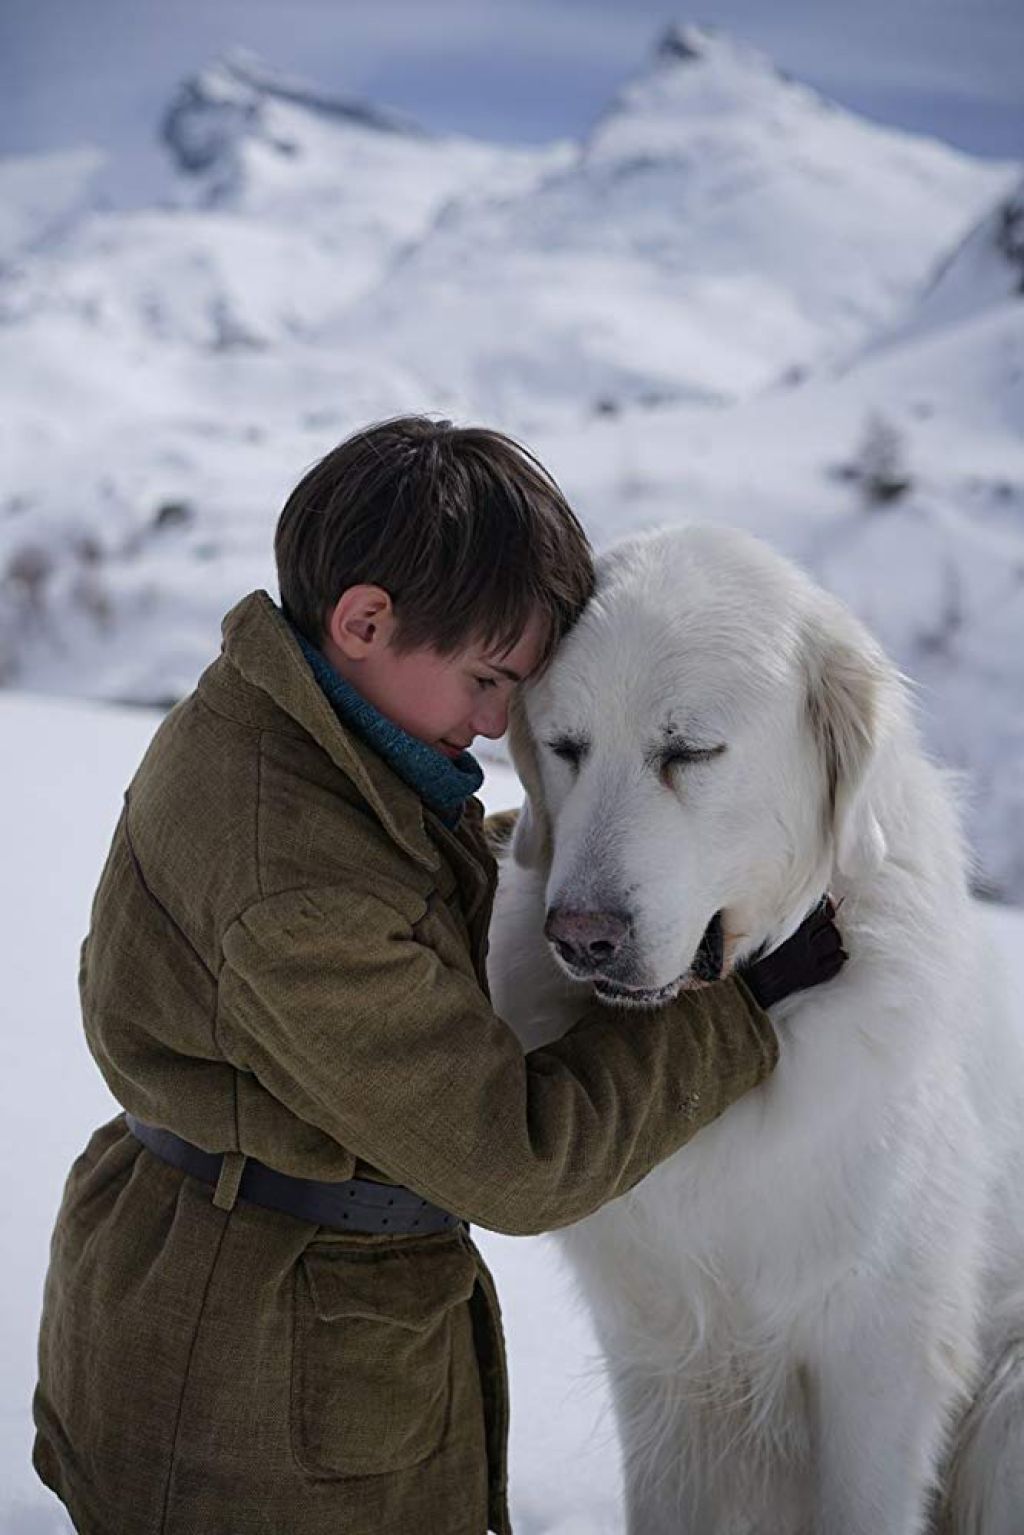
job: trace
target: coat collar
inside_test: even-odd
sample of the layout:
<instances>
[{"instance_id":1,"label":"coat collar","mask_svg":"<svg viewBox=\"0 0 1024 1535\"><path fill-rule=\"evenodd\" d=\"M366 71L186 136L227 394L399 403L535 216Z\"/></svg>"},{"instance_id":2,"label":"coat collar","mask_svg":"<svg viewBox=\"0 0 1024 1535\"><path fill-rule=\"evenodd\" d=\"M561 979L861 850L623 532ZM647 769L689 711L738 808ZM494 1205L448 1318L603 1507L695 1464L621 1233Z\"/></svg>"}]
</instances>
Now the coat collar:
<instances>
[{"instance_id":1,"label":"coat collar","mask_svg":"<svg viewBox=\"0 0 1024 1535\"><path fill-rule=\"evenodd\" d=\"M466 800L480 788L484 774L474 757L466 750L453 760L419 740L384 715L337 671L322 652L313 646L295 626L291 625L303 653L316 679L344 726L373 748L449 827L456 826Z\"/></svg>"},{"instance_id":2,"label":"coat collar","mask_svg":"<svg viewBox=\"0 0 1024 1535\"><path fill-rule=\"evenodd\" d=\"M348 776L394 840L419 864L436 871L441 857L424 823L422 799L367 745L343 725L318 684L286 619L266 592L259 589L241 600L226 616L222 625L224 655L245 681L262 692L321 746L338 768Z\"/></svg>"}]
</instances>

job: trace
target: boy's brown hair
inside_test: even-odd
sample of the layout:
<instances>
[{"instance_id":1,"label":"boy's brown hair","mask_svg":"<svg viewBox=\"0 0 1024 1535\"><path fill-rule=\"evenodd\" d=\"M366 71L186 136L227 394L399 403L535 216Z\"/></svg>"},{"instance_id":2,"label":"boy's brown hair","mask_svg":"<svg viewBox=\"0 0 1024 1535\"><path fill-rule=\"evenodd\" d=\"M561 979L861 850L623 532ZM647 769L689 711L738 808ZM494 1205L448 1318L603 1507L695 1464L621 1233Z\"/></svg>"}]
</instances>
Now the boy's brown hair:
<instances>
[{"instance_id":1,"label":"boy's brown hair","mask_svg":"<svg viewBox=\"0 0 1024 1535\"><path fill-rule=\"evenodd\" d=\"M498 431L409 415L376 423L346 439L310 469L289 495L277 524L275 547L282 606L287 616L315 646L322 642L327 616L345 589L363 583L381 586L392 599L397 621L394 644L401 653L427 644L445 656L476 640L498 653L515 645L535 608L547 617L546 661L591 594L594 580L592 553L584 532L554 480L528 450Z\"/></svg>"}]
</instances>

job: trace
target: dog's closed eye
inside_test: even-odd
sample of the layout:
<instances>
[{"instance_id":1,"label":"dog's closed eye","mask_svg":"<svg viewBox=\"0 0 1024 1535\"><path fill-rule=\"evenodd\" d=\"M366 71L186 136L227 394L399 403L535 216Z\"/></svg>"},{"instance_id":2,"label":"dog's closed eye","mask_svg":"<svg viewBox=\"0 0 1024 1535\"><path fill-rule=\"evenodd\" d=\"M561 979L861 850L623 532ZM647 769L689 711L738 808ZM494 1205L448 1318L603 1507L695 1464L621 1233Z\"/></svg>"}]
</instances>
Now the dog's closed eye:
<instances>
[{"instance_id":1,"label":"dog's closed eye","mask_svg":"<svg viewBox=\"0 0 1024 1535\"><path fill-rule=\"evenodd\" d=\"M696 747L677 739L660 748L654 756L652 764L656 766L662 781L671 788L672 769L684 765L692 765L706 762L727 751L726 743L721 743L709 748Z\"/></svg>"},{"instance_id":2,"label":"dog's closed eye","mask_svg":"<svg viewBox=\"0 0 1024 1535\"><path fill-rule=\"evenodd\" d=\"M696 747L682 742L674 742L659 752L659 758L662 768L677 763L690 763L706 761L725 752L727 748L725 742L709 748Z\"/></svg>"},{"instance_id":3,"label":"dog's closed eye","mask_svg":"<svg viewBox=\"0 0 1024 1535\"><path fill-rule=\"evenodd\" d=\"M585 757L589 748L589 742L580 737L558 736L546 742L547 747L556 756L577 769Z\"/></svg>"}]
</instances>

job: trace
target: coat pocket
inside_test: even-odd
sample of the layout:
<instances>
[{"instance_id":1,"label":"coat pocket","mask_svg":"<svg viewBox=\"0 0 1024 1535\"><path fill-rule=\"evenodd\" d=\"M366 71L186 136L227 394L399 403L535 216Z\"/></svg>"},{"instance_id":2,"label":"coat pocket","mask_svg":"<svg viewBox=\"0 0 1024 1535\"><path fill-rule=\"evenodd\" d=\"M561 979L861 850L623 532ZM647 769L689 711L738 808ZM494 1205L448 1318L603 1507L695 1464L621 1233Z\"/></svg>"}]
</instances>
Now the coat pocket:
<instances>
[{"instance_id":1,"label":"coat pocket","mask_svg":"<svg viewBox=\"0 0 1024 1535\"><path fill-rule=\"evenodd\" d=\"M452 1310L470 1298L477 1280L476 1262L461 1242L445 1238L439 1245L425 1244L409 1248L306 1249L296 1270L291 1398L292 1448L301 1467L314 1476L334 1478L395 1472L414 1466L437 1450L444 1437L451 1403Z\"/></svg>"}]
</instances>

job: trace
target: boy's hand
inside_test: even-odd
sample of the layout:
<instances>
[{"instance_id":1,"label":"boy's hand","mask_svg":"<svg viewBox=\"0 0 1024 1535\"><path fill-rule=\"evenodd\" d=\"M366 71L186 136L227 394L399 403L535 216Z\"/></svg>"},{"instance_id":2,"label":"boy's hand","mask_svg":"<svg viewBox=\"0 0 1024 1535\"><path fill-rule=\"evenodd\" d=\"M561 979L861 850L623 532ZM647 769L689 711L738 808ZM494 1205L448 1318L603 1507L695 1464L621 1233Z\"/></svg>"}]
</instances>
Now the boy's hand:
<instances>
[{"instance_id":1,"label":"boy's hand","mask_svg":"<svg viewBox=\"0 0 1024 1535\"><path fill-rule=\"evenodd\" d=\"M842 945L841 935L834 921L837 909L827 894L791 936L776 949L762 958L737 967L737 972L761 1007L767 1009L787 995L827 982L837 975L848 957Z\"/></svg>"}]
</instances>

